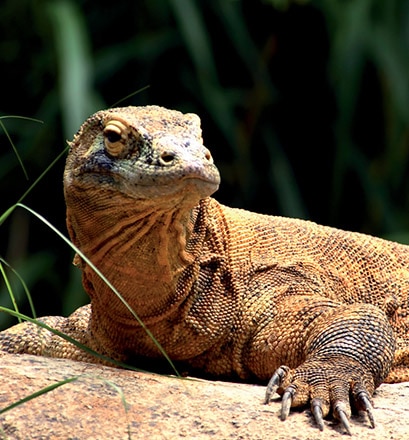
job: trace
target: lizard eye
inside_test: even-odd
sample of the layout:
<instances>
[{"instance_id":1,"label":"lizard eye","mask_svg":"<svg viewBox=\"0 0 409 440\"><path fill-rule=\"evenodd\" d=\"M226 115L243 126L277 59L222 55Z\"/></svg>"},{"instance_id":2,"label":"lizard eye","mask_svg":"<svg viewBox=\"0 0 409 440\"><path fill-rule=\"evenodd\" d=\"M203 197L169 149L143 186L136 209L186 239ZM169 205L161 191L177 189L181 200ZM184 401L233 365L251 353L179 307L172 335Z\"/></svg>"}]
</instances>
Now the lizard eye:
<instances>
[{"instance_id":1,"label":"lizard eye","mask_svg":"<svg viewBox=\"0 0 409 440\"><path fill-rule=\"evenodd\" d=\"M129 129L125 124L118 120L114 120L108 122L103 131L105 148L108 153L112 156L116 157L122 154L127 147L126 143Z\"/></svg>"}]
</instances>

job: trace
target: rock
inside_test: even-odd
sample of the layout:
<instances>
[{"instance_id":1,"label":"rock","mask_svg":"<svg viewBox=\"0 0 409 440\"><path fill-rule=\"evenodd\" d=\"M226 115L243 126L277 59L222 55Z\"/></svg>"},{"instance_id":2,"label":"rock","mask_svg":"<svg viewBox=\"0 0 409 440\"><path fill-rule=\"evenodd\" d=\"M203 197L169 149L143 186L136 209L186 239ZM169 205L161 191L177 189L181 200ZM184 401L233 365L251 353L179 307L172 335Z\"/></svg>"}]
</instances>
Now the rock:
<instances>
[{"instance_id":1,"label":"rock","mask_svg":"<svg viewBox=\"0 0 409 440\"><path fill-rule=\"evenodd\" d=\"M73 381L0 414L0 438L15 439L179 439L287 439L342 439L344 431L333 419L326 421L324 433L318 430L309 411L293 411L286 422L279 420L280 399L275 400L268 406L262 404L265 387L254 385L175 378L125 370L61 359L54 359L24 355L0 354L0 411L9 405L43 388L69 378L78 378ZM406 405L409 398L409 383L380 386L375 397L375 416L378 427L371 429L366 418L354 416L351 421L351 427L355 436L367 439L409 439L409 410Z\"/></svg>"}]
</instances>

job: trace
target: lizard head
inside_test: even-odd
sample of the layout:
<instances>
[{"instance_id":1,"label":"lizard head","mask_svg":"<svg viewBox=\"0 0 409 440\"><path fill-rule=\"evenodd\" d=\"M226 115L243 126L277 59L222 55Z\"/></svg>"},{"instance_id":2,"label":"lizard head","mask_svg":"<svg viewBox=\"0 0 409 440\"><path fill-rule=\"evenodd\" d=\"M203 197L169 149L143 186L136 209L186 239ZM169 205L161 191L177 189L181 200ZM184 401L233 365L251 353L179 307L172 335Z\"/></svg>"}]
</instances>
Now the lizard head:
<instances>
[{"instance_id":1,"label":"lizard head","mask_svg":"<svg viewBox=\"0 0 409 440\"><path fill-rule=\"evenodd\" d=\"M108 192L115 191L139 200L153 200L159 204L163 201L174 202L185 200L194 205L200 200L210 195L218 189L220 177L209 150L203 145L199 117L194 114L186 114L156 106L116 108L99 112L90 117L82 126L71 143L64 176L64 182L66 193L71 186Z\"/></svg>"}]
</instances>

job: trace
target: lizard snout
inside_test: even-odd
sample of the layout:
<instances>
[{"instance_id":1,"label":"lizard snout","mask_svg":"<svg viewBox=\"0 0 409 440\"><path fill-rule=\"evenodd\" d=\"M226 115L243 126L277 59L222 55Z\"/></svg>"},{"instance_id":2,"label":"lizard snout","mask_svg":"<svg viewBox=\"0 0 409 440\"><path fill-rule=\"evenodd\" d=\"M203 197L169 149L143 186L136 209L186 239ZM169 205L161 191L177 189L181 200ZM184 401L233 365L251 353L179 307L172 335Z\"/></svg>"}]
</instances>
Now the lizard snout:
<instances>
[{"instance_id":1,"label":"lizard snout","mask_svg":"<svg viewBox=\"0 0 409 440\"><path fill-rule=\"evenodd\" d=\"M158 165L169 167L183 163L188 164L196 163L201 163L205 166L208 165L213 165L213 159L209 150L200 143L196 141L175 139L167 137L156 140L153 143L153 149L156 153Z\"/></svg>"}]
</instances>

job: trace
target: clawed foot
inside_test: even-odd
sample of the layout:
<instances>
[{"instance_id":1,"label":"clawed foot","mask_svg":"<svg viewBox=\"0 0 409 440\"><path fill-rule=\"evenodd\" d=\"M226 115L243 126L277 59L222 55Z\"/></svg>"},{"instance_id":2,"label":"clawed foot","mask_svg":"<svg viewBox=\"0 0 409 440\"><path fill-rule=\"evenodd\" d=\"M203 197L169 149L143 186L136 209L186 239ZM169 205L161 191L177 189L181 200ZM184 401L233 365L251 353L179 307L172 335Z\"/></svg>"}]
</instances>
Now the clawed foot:
<instances>
[{"instance_id":1,"label":"clawed foot","mask_svg":"<svg viewBox=\"0 0 409 440\"><path fill-rule=\"evenodd\" d=\"M339 366L331 362L331 365L312 366L306 363L294 370L286 366L282 366L276 370L269 382L266 391L265 401L267 405L276 392L282 395L281 419L286 420L292 407L304 405L310 402L312 414L320 430L324 430L324 419L332 408L333 417L339 420L348 435L352 435L349 421L351 413L350 400L351 395L355 408L366 413L371 427L375 428L375 423L371 401L372 387L369 392L364 385L364 374L357 363L346 371L342 361Z\"/></svg>"}]
</instances>

